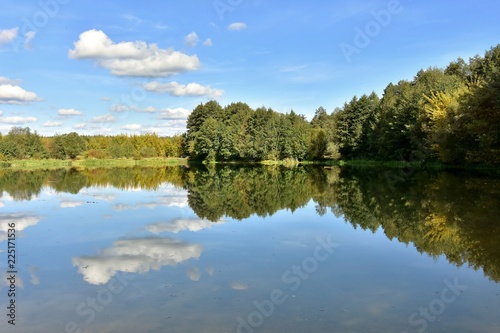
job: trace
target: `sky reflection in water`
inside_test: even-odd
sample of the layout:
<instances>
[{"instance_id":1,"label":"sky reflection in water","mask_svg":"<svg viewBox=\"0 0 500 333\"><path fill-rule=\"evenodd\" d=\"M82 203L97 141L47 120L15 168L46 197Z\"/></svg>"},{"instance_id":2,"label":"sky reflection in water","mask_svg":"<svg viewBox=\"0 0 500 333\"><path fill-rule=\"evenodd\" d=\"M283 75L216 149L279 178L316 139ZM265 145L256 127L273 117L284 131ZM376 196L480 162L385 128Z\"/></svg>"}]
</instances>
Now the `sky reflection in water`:
<instances>
[{"instance_id":1,"label":"sky reflection in water","mask_svg":"<svg viewBox=\"0 0 500 333\"><path fill-rule=\"evenodd\" d=\"M318 200L311 200L304 206L294 210L282 209L271 215L261 214L240 220L224 216L213 222L198 216L190 207L200 195L170 184L163 183L153 189L95 186L84 187L76 194L58 191L47 185L30 200L15 200L7 191L1 196L0 235L2 250L6 249L6 225L15 220L17 229L19 307L16 327L12 327L2 320L0 329L6 332L64 332L67 328L83 332L234 332L361 332L416 332L425 326L429 331L450 332L498 332L500 324L497 318L500 308L499 285L481 269L475 270L463 265L459 268L443 255L434 257L418 251L412 243L406 244L395 238L389 239L387 226L364 230L327 210L318 216ZM442 302L443 291L451 283L467 287L449 303ZM328 238L339 245L331 250L315 250ZM278 303L268 307L273 291L281 292ZM2 305L6 299L6 280L1 280ZM422 308L431 311L427 318L420 312ZM491 228L492 236L498 238L497 228ZM2 252L2 264L6 263L6 253ZM492 266L499 259L491 258Z\"/></svg>"}]
</instances>

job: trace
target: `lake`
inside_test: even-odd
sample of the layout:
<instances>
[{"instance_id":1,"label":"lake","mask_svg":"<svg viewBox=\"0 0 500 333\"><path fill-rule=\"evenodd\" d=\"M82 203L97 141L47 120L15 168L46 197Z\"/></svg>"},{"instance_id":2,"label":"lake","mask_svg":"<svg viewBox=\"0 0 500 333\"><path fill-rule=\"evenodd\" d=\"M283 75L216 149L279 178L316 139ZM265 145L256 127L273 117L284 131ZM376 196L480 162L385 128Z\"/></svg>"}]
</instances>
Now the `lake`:
<instances>
[{"instance_id":1,"label":"lake","mask_svg":"<svg viewBox=\"0 0 500 333\"><path fill-rule=\"evenodd\" d=\"M0 292L3 312L0 330L6 332L338 332L500 332L500 177L498 173L454 171L418 171L410 169L360 169L316 166L295 168L222 166L208 167L185 167L18 171L0 170L0 232L1 266L5 273ZM15 249L15 263L8 260L9 249Z\"/></svg>"}]
</instances>

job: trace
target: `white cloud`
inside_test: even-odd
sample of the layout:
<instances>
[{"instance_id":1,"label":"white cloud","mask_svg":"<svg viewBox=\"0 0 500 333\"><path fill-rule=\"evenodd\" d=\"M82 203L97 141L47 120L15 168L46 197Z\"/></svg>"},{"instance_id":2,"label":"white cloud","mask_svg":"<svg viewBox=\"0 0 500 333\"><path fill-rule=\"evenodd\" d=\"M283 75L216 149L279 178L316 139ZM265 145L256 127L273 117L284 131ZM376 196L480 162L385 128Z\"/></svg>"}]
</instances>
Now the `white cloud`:
<instances>
[{"instance_id":1,"label":"white cloud","mask_svg":"<svg viewBox=\"0 0 500 333\"><path fill-rule=\"evenodd\" d=\"M125 112L130 110L130 106L121 104L115 104L110 107L110 111L115 112Z\"/></svg>"},{"instance_id":2,"label":"white cloud","mask_svg":"<svg viewBox=\"0 0 500 333\"><path fill-rule=\"evenodd\" d=\"M38 96L34 92L30 92L25 90L19 86L6 83L8 84L0 84L0 104L23 104L39 100Z\"/></svg>"},{"instance_id":3,"label":"white cloud","mask_svg":"<svg viewBox=\"0 0 500 333\"><path fill-rule=\"evenodd\" d=\"M195 232L211 228L215 224L207 220L193 219L177 219L169 222L165 222L150 224L146 226L146 230L147 230L154 234L160 234L165 232L176 233L186 230L190 231Z\"/></svg>"},{"instance_id":4,"label":"white cloud","mask_svg":"<svg viewBox=\"0 0 500 333\"><path fill-rule=\"evenodd\" d=\"M166 77L177 74L199 69L200 65L200 61L196 55L190 56L171 49L160 49L157 44L148 44L142 41L126 42L114 43L103 31L97 30L90 30L84 32L79 36L79 40L74 43L74 49L69 50L69 57L73 59L88 59L96 61L100 66L109 69L113 75L120 76L159 77Z\"/></svg>"},{"instance_id":5,"label":"white cloud","mask_svg":"<svg viewBox=\"0 0 500 333\"><path fill-rule=\"evenodd\" d=\"M142 108L138 108L136 107L132 108L133 111L141 113L154 113L158 111L159 110L152 106L148 106L150 107Z\"/></svg>"},{"instance_id":6,"label":"white cloud","mask_svg":"<svg viewBox=\"0 0 500 333\"><path fill-rule=\"evenodd\" d=\"M111 101L111 98L109 97L103 97L99 100L103 101L107 101L105 102L110 101Z\"/></svg>"},{"instance_id":7,"label":"white cloud","mask_svg":"<svg viewBox=\"0 0 500 333\"><path fill-rule=\"evenodd\" d=\"M105 114L105 115L94 117L92 118L92 122L95 123L112 123L116 121L116 118L109 114Z\"/></svg>"},{"instance_id":8,"label":"white cloud","mask_svg":"<svg viewBox=\"0 0 500 333\"><path fill-rule=\"evenodd\" d=\"M162 127L166 127L181 128L185 128L186 126L186 121L185 119L182 119L178 120L168 120L164 122L156 124L157 126Z\"/></svg>"},{"instance_id":9,"label":"white cloud","mask_svg":"<svg viewBox=\"0 0 500 333\"><path fill-rule=\"evenodd\" d=\"M83 112L80 111L72 108L68 109L64 109L64 108L58 110L58 115L61 116L65 117L70 116L76 116L83 115Z\"/></svg>"},{"instance_id":10,"label":"white cloud","mask_svg":"<svg viewBox=\"0 0 500 333\"><path fill-rule=\"evenodd\" d=\"M0 208L5 206L4 202L0 201Z\"/></svg>"},{"instance_id":11,"label":"white cloud","mask_svg":"<svg viewBox=\"0 0 500 333\"><path fill-rule=\"evenodd\" d=\"M161 83L157 81L153 81L146 84L144 87L147 91L158 93L167 93L172 96L178 97L183 96L206 96L212 98L220 98L223 94L223 90L213 89L208 86L203 86L197 83L190 83L186 85L180 84L174 81L167 83Z\"/></svg>"},{"instance_id":12,"label":"white cloud","mask_svg":"<svg viewBox=\"0 0 500 333\"><path fill-rule=\"evenodd\" d=\"M63 208L75 208L84 204L84 202L82 201L61 201L60 203L60 207Z\"/></svg>"},{"instance_id":13,"label":"white cloud","mask_svg":"<svg viewBox=\"0 0 500 333\"><path fill-rule=\"evenodd\" d=\"M111 106L110 110L113 112L122 112L133 111L141 113L154 113L158 111L155 107L151 106L144 108L140 108L136 106L127 105L123 104L116 104L112 106Z\"/></svg>"},{"instance_id":14,"label":"white cloud","mask_svg":"<svg viewBox=\"0 0 500 333\"><path fill-rule=\"evenodd\" d=\"M158 117L160 119L172 120L181 119L187 119L191 111L180 107L178 108L173 108L175 109L168 108L164 110L161 111Z\"/></svg>"},{"instance_id":15,"label":"white cloud","mask_svg":"<svg viewBox=\"0 0 500 333\"><path fill-rule=\"evenodd\" d=\"M203 251L203 247L198 244L190 244L175 239L165 238L138 238L134 239L120 240L114 242L112 247L104 249L99 255L72 258L73 266L77 266L80 273L84 276L84 280L91 284L100 285L107 283L118 271L127 272L144 273L150 271L151 269L158 270L163 266L174 266L185 261L195 258L198 259Z\"/></svg>"},{"instance_id":16,"label":"white cloud","mask_svg":"<svg viewBox=\"0 0 500 333\"><path fill-rule=\"evenodd\" d=\"M127 124L123 126L122 129L127 130L133 131L137 131L141 129L142 127L142 125L138 124Z\"/></svg>"},{"instance_id":17,"label":"white cloud","mask_svg":"<svg viewBox=\"0 0 500 333\"><path fill-rule=\"evenodd\" d=\"M196 46L200 40L196 32L191 32L191 33L187 35L184 39L184 43L189 46L192 47Z\"/></svg>"},{"instance_id":18,"label":"white cloud","mask_svg":"<svg viewBox=\"0 0 500 333\"><path fill-rule=\"evenodd\" d=\"M209 38L207 39L203 42L204 47L205 46L212 46L212 40L213 39Z\"/></svg>"},{"instance_id":19,"label":"white cloud","mask_svg":"<svg viewBox=\"0 0 500 333\"><path fill-rule=\"evenodd\" d=\"M13 80L7 77L0 76L0 85L3 84L19 85L21 84L21 80Z\"/></svg>"},{"instance_id":20,"label":"white cloud","mask_svg":"<svg viewBox=\"0 0 500 333\"><path fill-rule=\"evenodd\" d=\"M19 28L17 27L10 29L0 30L0 47L4 45L8 44L14 40L17 37Z\"/></svg>"},{"instance_id":21,"label":"white cloud","mask_svg":"<svg viewBox=\"0 0 500 333\"><path fill-rule=\"evenodd\" d=\"M185 194L176 194L164 196L160 197L159 200L162 204L163 206L172 207L178 207L182 208L188 206L188 198L187 193Z\"/></svg>"},{"instance_id":22,"label":"white cloud","mask_svg":"<svg viewBox=\"0 0 500 333\"><path fill-rule=\"evenodd\" d=\"M0 117L3 116L3 111L0 110Z\"/></svg>"},{"instance_id":23,"label":"white cloud","mask_svg":"<svg viewBox=\"0 0 500 333\"><path fill-rule=\"evenodd\" d=\"M27 123L36 122L38 119L34 117L25 117L17 116L14 116L10 117L1 117L0 120L1 123L12 124L23 124Z\"/></svg>"},{"instance_id":24,"label":"white cloud","mask_svg":"<svg viewBox=\"0 0 500 333\"><path fill-rule=\"evenodd\" d=\"M43 127L59 127L63 125L63 123L61 122L55 122L47 121L42 124Z\"/></svg>"},{"instance_id":25,"label":"white cloud","mask_svg":"<svg viewBox=\"0 0 500 333\"><path fill-rule=\"evenodd\" d=\"M244 29L248 26L245 23L241 22L237 22L233 23L228 26L228 30L233 31L239 31Z\"/></svg>"},{"instance_id":26,"label":"white cloud","mask_svg":"<svg viewBox=\"0 0 500 333\"><path fill-rule=\"evenodd\" d=\"M19 232L29 227L37 224L42 219L39 216L31 215L27 213L10 213L6 214L0 214L0 241L6 240L8 235L9 223L15 223L16 227L16 232Z\"/></svg>"}]
</instances>

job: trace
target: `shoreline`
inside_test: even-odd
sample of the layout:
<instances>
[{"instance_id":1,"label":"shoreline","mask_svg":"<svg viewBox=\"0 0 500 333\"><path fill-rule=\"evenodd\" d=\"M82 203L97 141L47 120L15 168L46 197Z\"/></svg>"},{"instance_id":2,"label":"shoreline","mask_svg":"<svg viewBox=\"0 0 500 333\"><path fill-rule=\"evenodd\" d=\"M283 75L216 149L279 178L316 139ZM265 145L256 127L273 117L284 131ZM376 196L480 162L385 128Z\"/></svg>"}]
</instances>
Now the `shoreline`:
<instances>
[{"instance_id":1,"label":"shoreline","mask_svg":"<svg viewBox=\"0 0 500 333\"><path fill-rule=\"evenodd\" d=\"M490 164L445 164L438 162L416 162L394 161L363 160L337 161L331 160L309 161L283 160L243 161L221 161L209 162L197 160L191 160L188 158L146 158L137 160L121 158L123 159L93 159L67 160L47 159L37 160L33 159L4 161L0 162L0 170L26 170L49 169L71 168L124 167L142 166L149 167L176 166L185 166L191 164L216 165L255 165L291 167L312 165L323 166L332 166L362 168L378 168L395 169L410 168L420 170L430 169L435 170L495 170L500 171L500 165Z\"/></svg>"},{"instance_id":2,"label":"shoreline","mask_svg":"<svg viewBox=\"0 0 500 333\"><path fill-rule=\"evenodd\" d=\"M145 158L140 160L128 159L93 159L71 160L62 160L52 159L36 160L32 159L24 160L13 160L0 162L0 170L26 170L49 169L72 168L81 167L85 168L108 167L125 167L142 166L149 167L175 166L188 165L188 158Z\"/></svg>"}]
</instances>

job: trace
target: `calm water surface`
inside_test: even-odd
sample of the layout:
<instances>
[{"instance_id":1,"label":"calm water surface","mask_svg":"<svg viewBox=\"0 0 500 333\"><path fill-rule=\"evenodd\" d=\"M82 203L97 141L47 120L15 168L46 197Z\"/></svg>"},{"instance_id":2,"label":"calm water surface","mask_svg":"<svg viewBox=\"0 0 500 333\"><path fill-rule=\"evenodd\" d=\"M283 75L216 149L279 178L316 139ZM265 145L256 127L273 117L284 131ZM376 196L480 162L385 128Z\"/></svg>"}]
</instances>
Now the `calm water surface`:
<instances>
[{"instance_id":1,"label":"calm water surface","mask_svg":"<svg viewBox=\"0 0 500 333\"><path fill-rule=\"evenodd\" d=\"M7 272L8 224L16 223L16 326L8 324L8 273L0 284L1 309L0 332L402 332L500 332L500 176L493 174L434 172L415 172L411 170L357 170L330 168L248 168L226 167L209 169L172 167L168 168L141 168L0 172L0 254L2 271Z\"/></svg>"}]
</instances>

